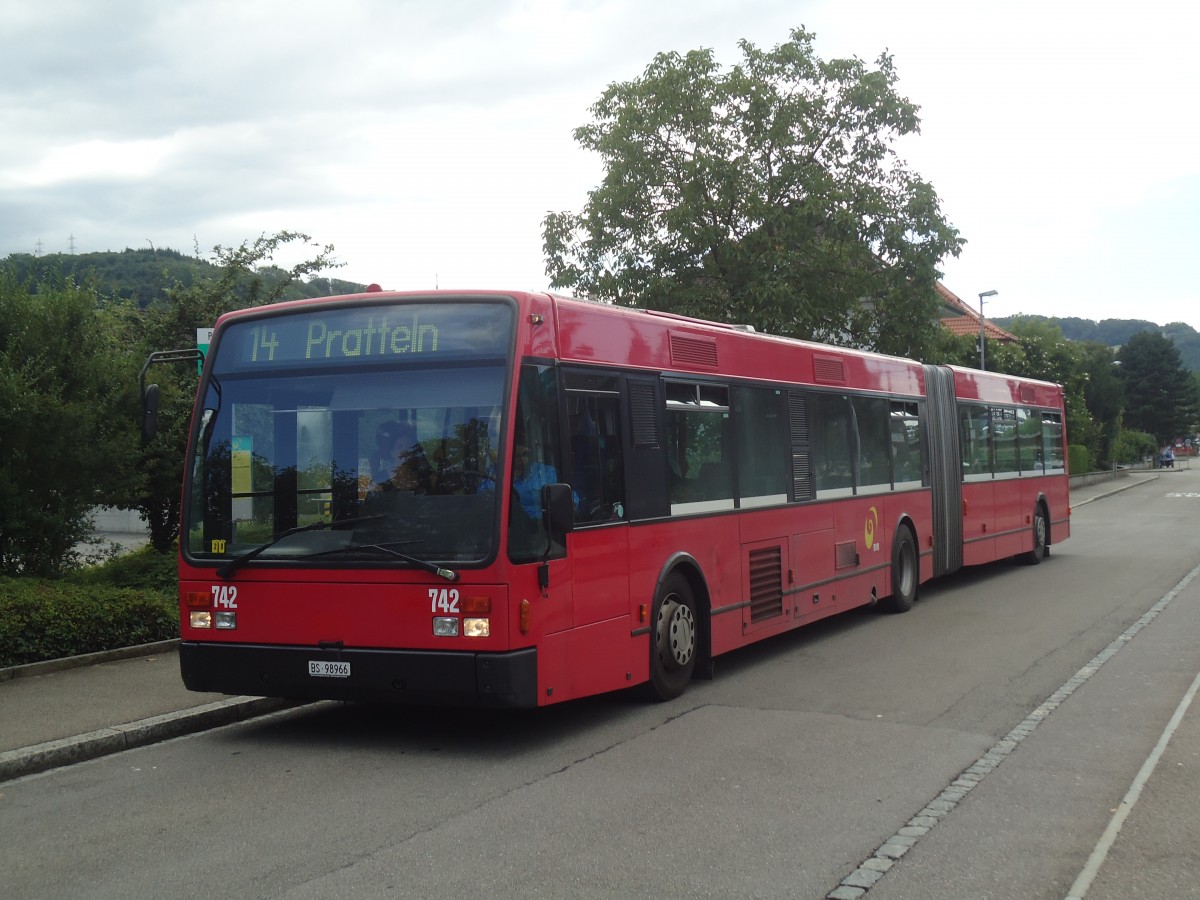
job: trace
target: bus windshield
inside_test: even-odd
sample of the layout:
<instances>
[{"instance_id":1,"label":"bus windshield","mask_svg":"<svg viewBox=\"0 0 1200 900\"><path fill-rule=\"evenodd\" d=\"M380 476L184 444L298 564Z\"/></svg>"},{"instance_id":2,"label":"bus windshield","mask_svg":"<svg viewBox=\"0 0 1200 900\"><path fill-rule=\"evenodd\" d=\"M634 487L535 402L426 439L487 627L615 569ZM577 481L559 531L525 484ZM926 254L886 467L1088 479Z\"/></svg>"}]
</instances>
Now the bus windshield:
<instances>
[{"instance_id":1,"label":"bus windshield","mask_svg":"<svg viewBox=\"0 0 1200 900\"><path fill-rule=\"evenodd\" d=\"M433 560L457 565L484 562L494 553L497 513L496 466L513 321L512 305L493 301L324 307L236 321L215 336L210 376L205 385L185 494L185 553L195 560L223 561L254 551L255 562L312 560L316 564L404 565Z\"/></svg>"}]
</instances>

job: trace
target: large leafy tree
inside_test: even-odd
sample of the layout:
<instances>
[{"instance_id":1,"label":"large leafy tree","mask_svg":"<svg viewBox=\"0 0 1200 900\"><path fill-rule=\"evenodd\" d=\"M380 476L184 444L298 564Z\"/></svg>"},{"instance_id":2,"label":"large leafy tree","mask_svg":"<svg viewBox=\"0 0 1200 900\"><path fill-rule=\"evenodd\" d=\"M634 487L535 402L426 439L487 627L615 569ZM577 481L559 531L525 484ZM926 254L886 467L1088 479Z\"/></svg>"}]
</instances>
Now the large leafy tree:
<instances>
[{"instance_id":1,"label":"large leafy tree","mask_svg":"<svg viewBox=\"0 0 1200 900\"><path fill-rule=\"evenodd\" d=\"M77 548L91 536L91 509L132 488L136 477L127 450L135 423L125 412L136 393L115 321L104 312L92 287L64 276L47 278L35 289L9 269L0 271L0 574L54 576L71 567L78 557Z\"/></svg>"},{"instance_id":2,"label":"large leafy tree","mask_svg":"<svg viewBox=\"0 0 1200 900\"><path fill-rule=\"evenodd\" d=\"M1114 350L1098 342L1088 341L1080 345L1080 362L1086 379L1083 390L1087 410L1095 426L1096 436L1093 457L1098 465L1106 466L1112 462L1123 461L1118 452L1117 440L1121 431L1126 399Z\"/></svg>"},{"instance_id":3,"label":"large leafy tree","mask_svg":"<svg viewBox=\"0 0 1200 900\"><path fill-rule=\"evenodd\" d=\"M821 60L814 51L812 33L797 28L788 41L767 52L742 40L743 61L726 72L708 49L657 55L639 79L611 85L591 109L595 121L574 131L577 143L601 155L607 172L580 213L552 212L544 219L543 241L551 283L597 299L749 324L770 332L920 356L936 338L935 284L941 259L958 253L963 240L943 216L935 189L907 167L894 150L897 139L918 131L917 106L898 94L892 57L883 53L872 68L859 59Z\"/></svg>"},{"instance_id":4,"label":"large leafy tree","mask_svg":"<svg viewBox=\"0 0 1200 900\"><path fill-rule=\"evenodd\" d=\"M1127 403L1125 417L1126 427L1154 435L1161 444L1189 432L1196 425L1197 399L1194 384L1189 372L1182 366L1180 353L1168 338L1155 331L1142 331L1131 336L1119 351L1120 367Z\"/></svg>"}]
</instances>

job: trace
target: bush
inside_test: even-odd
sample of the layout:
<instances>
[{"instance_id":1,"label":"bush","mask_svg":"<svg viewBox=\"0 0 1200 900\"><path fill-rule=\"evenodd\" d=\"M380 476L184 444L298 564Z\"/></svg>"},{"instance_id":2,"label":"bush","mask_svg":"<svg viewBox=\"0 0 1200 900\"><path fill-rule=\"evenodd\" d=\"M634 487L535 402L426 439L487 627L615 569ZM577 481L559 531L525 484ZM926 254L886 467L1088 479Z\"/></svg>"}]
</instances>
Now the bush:
<instances>
[{"instance_id":1,"label":"bush","mask_svg":"<svg viewBox=\"0 0 1200 900\"><path fill-rule=\"evenodd\" d=\"M1128 464L1138 462L1147 457L1156 457L1158 453L1158 443L1152 435L1138 431L1123 429L1118 434L1113 446L1112 456L1115 462Z\"/></svg>"},{"instance_id":2,"label":"bush","mask_svg":"<svg viewBox=\"0 0 1200 900\"><path fill-rule=\"evenodd\" d=\"M178 558L175 553L160 553L148 546L141 549L119 555L100 565L74 571L66 579L75 583L137 588L149 588L174 593L177 586Z\"/></svg>"},{"instance_id":3,"label":"bush","mask_svg":"<svg viewBox=\"0 0 1200 900\"><path fill-rule=\"evenodd\" d=\"M1071 444L1068 448L1068 470L1070 474L1077 475L1084 474L1091 471L1091 467L1090 454L1086 446L1075 444Z\"/></svg>"},{"instance_id":4,"label":"bush","mask_svg":"<svg viewBox=\"0 0 1200 900\"><path fill-rule=\"evenodd\" d=\"M177 599L174 587L174 559L169 557L172 584L168 590L160 586L117 586L121 582L165 580L157 560L144 558L140 552L65 580L0 577L0 668L113 649L177 637L179 632Z\"/></svg>"}]
</instances>

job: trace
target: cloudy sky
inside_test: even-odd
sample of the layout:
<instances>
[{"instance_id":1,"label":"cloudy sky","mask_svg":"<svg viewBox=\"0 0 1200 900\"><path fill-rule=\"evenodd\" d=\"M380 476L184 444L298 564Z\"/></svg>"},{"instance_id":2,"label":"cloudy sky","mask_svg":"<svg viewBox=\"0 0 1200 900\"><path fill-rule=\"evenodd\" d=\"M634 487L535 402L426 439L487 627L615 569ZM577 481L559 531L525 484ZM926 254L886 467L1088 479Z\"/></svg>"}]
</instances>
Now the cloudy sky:
<instances>
[{"instance_id":1,"label":"cloudy sky","mask_svg":"<svg viewBox=\"0 0 1200 900\"><path fill-rule=\"evenodd\" d=\"M1200 237L1200 74L1195 43L1200 7L1182 0L1130 4L1099 0L1015 0L984 4L935 0L741 0L207 0L0 0L0 254L166 247L193 254L287 228L335 245L342 278L400 289L442 287L546 288L540 221L549 210L579 210L602 175L598 159L579 148L570 136L608 83L637 78L656 52L711 47L725 67L740 61L739 37L769 49L801 24L814 32L821 57L894 55L901 93L921 106L922 133L899 147L904 159L938 190L946 216L969 242L960 258L944 260L945 285L977 308L979 292L998 290L985 306L988 316L1020 314L1185 321L1200 330L1200 278L1194 271Z\"/></svg>"}]
</instances>

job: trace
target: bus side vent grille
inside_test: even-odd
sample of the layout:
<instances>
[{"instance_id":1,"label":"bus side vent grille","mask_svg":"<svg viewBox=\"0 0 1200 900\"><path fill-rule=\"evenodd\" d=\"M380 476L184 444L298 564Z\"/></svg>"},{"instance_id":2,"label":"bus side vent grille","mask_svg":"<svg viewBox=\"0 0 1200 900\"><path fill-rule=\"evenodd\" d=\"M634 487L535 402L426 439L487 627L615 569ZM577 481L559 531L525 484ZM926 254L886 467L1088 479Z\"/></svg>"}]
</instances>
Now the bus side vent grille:
<instances>
[{"instance_id":1,"label":"bus side vent grille","mask_svg":"<svg viewBox=\"0 0 1200 900\"><path fill-rule=\"evenodd\" d=\"M814 355L813 359L814 369L814 377L816 381L829 384L845 384L845 374L843 360L837 357L827 357Z\"/></svg>"},{"instance_id":2,"label":"bus side vent grille","mask_svg":"<svg viewBox=\"0 0 1200 900\"><path fill-rule=\"evenodd\" d=\"M628 383L632 441L634 447L657 448L660 444L655 385L649 382L635 381L631 379Z\"/></svg>"},{"instance_id":3,"label":"bus side vent grille","mask_svg":"<svg viewBox=\"0 0 1200 900\"><path fill-rule=\"evenodd\" d=\"M839 569L857 566L859 562L855 541L848 541L835 544L835 567Z\"/></svg>"},{"instance_id":4,"label":"bus side vent grille","mask_svg":"<svg viewBox=\"0 0 1200 900\"><path fill-rule=\"evenodd\" d=\"M805 501L813 499L813 478L805 394L798 392L788 392L788 398L793 487L793 501Z\"/></svg>"},{"instance_id":5,"label":"bus side vent grille","mask_svg":"<svg viewBox=\"0 0 1200 900\"><path fill-rule=\"evenodd\" d=\"M751 622L753 623L782 614L783 605L782 584L782 551L780 546L750 550L749 559Z\"/></svg>"},{"instance_id":6,"label":"bus side vent grille","mask_svg":"<svg viewBox=\"0 0 1200 900\"><path fill-rule=\"evenodd\" d=\"M684 364L699 365L716 368L718 364L718 355L715 341L679 336L671 333L670 340L671 359L674 365Z\"/></svg>"},{"instance_id":7,"label":"bus side vent grille","mask_svg":"<svg viewBox=\"0 0 1200 900\"><path fill-rule=\"evenodd\" d=\"M792 474L796 502L813 500L812 483L812 469L810 453L806 450L799 452L793 450L792 457Z\"/></svg>"}]
</instances>

